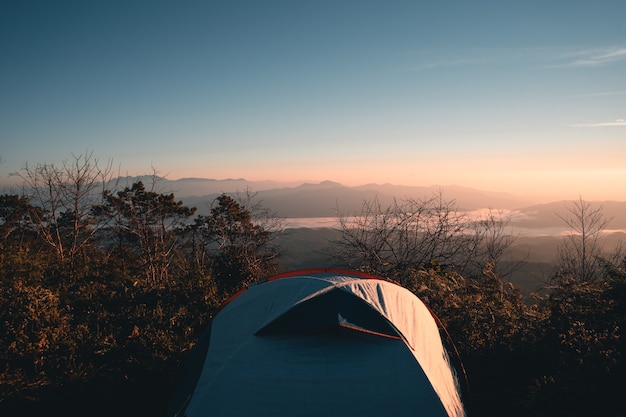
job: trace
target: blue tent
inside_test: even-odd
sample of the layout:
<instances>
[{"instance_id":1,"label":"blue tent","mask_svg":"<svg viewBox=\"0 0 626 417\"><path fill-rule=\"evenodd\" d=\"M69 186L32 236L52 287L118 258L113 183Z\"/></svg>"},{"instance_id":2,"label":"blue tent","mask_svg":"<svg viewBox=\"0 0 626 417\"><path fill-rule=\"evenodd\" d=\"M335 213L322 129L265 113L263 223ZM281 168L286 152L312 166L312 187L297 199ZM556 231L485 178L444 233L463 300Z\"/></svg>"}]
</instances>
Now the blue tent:
<instances>
[{"instance_id":1,"label":"blue tent","mask_svg":"<svg viewBox=\"0 0 626 417\"><path fill-rule=\"evenodd\" d=\"M352 271L319 269L293 272L272 277L265 282L251 286L230 299L214 318L195 349L191 372L181 386L181 394L177 396L175 416L372 416L430 416L457 417L465 415L456 380L433 317L424 304L409 291L387 280Z\"/></svg>"}]
</instances>

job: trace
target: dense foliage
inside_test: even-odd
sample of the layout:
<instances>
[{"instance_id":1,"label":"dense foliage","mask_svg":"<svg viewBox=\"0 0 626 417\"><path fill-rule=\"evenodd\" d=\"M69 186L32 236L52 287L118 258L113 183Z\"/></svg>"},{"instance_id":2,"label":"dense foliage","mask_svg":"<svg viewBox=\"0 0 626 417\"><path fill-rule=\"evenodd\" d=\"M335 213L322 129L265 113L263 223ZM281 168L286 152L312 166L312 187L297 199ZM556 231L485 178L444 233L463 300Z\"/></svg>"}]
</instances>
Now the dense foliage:
<instances>
[{"instance_id":1,"label":"dense foliage","mask_svg":"<svg viewBox=\"0 0 626 417\"><path fill-rule=\"evenodd\" d=\"M223 195L217 198L209 216L192 217L196 209L186 207L171 194L159 193L139 181L116 191L104 190L99 199L97 194L83 195L71 205L56 204L53 211L49 202L60 202L59 184L46 195L46 204L35 204L38 200L32 196L2 195L0 201L0 414L33 415L43 411L66 415L82 415L87 408L90 415L162 415L180 364L192 348L199 333L225 298L251 281L275 271L276 250L272 244L273 236L281 232L280 222L265 222L270 213L251 203L251 195L242 197ZM41 188L32 195L43 195Z\"/></svg>"},{"instance_id":2,"label":"dense foliage","mask_svg":"<svg viewBox=\"0 0 626 417\"><path fill-rule=\"evenodd\" d=\"M42 412L69 415L142 415L163 415L179 368L213 313L224 299L251 282L276 272L277 251L271 240L282 230L260 206L224 194L215 200L208 216L194 216L194 210L175 200L174 194L162 194L138 181L126 187L103 191L99 198L87 198L77 186L78 193L57 195L52 187L44 200L28 195L2 195L0 203L0 415L34 415ZM349 256L350 244L362 254L360 263L350 266L368 271L367 259L420 297L439 317L452 360L456 364L469 416L625 415L626 409L618 394L624 369L626 302L626 265L623 260L603 260L594 280L582 279L569 271L557 274L552 290L529 301L498 273L497 262L503 249L480 234L480 240L459 239L454 233L465 219L447 216L449 206L437 205L433 234L404 242L404 255L391 265L395 238L380 225L369 227L368 242L384 242L386 262L353 234L340 248L341 256ZM445 236L443 263L434 259L436 252L411 260L412 244L436 243L432 236ZM450 260L480 259L484 267L456 270ZM472 257L462 255L463 244L472 243ZM395 228L397 236L412 236L405 229ZM50 205L66 197L64 205Z\"/></svg>"}]
</instances>

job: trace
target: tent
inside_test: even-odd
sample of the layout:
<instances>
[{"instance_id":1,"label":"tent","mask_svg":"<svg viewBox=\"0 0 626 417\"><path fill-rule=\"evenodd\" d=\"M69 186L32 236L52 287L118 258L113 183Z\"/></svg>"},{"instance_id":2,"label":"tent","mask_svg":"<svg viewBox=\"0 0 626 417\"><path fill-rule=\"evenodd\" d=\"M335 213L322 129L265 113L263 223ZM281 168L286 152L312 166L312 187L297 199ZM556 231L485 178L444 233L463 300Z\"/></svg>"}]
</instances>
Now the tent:
<instances>
[{"instance_id":1,"label":"tent","mask_svg":"<svg viewBox=\"0 0 626 417\"><path fill-rule=\"evenodd\" d=\"M190 417L207 416L443 416L456 417L465 415L454 373L442 343L437 325L427 307L409 291L390 281L354 271L320 269L299 271L278 275L247 288L229 299L216 315L196 345L185 376L174 399L173 415Z\"/></svg>"}]
</instances>

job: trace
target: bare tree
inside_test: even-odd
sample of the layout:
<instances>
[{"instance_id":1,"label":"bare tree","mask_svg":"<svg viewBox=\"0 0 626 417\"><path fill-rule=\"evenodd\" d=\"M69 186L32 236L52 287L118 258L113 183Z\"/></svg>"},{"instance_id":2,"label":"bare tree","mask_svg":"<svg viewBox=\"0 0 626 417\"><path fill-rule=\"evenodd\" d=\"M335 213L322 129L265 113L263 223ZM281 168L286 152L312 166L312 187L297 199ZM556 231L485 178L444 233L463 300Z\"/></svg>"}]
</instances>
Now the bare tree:
<instances>
[{"instance_id":1,"label":"bare tree","mask_svg":"<svg viewBox=\"0 0 626 417\"><path fill-rule=\"evenodd\" d=\"M63 161L60 167L49 163L43 163L32 167L25 163L20 172L11 174L23 179L25 193L34 207L38 209L32 212L31 217L38 225L38 231L44 242L53 249L60 261L70 261L70 273L72 273L77 254L89 244L101 226L95 222L91 214L92 206L101 201L105 189L111 178L111 161L101 166L98 160L94 158L92 151L81 155L73 155L71 161Z\"/></svg>"},{"instance_id":2,"label":"bare tree","mask_svg":"<svg viewBox=\"0 0 626 417\"><path fill-rule=\"evenodd\" d=\"M333 255L340 263L349 267L393 278L403 283L409 275L410 271L433 267L446 268L462 273L468 272L480 274L485 264L499 259L514 240L505 235L505 223L494 214L481 222L474 221L467 212L460 210L455 201L446 201L440 192L430 198L418 199L395 200L389 207L383 207L376 198L364 202L359 215L339 215L339 227L340 237L333 242Z\"/></svg>"},{"instance_id":3,"label":"bare tree","mask_svg":"<svg viewBox=\"0 0 626 417\"><path fill-rule=\"evenodd\" d=\"M490 209L487 212L472 220L471 228L473 237L467 251L467 265L463 268L463 272L477 275L488 266L490 272L501 278L507 278L520 269L528 259L527 254L518 258L512 258L511 248L519 236L513 234L507 229L510 222L501 211Z\"/></svg>"},{"instance_id":4,"label":"bare tree","mask_svg":"<svg viewBox=\"0 0 626 417\"><path fill-rule=\"evenodd\" d=\"M602 269L600 259L603 255L601 241L604 230L611 219L605 218L602 212L604 207L593 208L591 204L580 198L567 207L566 215L556 214L570 229L558 247L557 270L557 276L568 276L582 282L592 282L600 277Z\"/></svg>"}]
</instances>

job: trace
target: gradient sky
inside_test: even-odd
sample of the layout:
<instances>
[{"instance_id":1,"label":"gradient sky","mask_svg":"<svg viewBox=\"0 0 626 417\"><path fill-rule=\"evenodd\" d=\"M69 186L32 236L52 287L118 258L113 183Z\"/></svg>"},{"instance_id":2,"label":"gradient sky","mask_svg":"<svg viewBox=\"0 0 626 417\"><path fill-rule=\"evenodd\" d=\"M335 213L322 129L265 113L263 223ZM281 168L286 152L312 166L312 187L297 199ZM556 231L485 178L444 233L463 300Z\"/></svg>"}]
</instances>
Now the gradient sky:
<instances>
[{"instance_id":1,"label":"gradient sky","mask_svg":"<svg viewBox=\"0 0 626 417\"><path fill-rule=\"evenodd\" d=\"M385 182L408 185L458 185L553 199L626 199L626 1L614 1L324 1L49 1L5 0L0 3L0 182L25 164L59 163L87 150L130 175L150 173L152 168L171 179L185 177L336 181L349 185Z\"/></svg>"}]
</instances>

